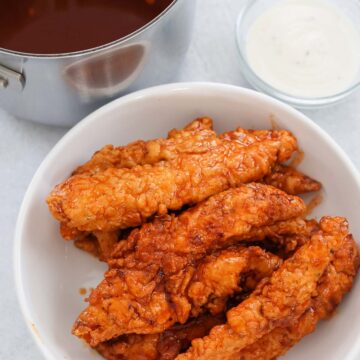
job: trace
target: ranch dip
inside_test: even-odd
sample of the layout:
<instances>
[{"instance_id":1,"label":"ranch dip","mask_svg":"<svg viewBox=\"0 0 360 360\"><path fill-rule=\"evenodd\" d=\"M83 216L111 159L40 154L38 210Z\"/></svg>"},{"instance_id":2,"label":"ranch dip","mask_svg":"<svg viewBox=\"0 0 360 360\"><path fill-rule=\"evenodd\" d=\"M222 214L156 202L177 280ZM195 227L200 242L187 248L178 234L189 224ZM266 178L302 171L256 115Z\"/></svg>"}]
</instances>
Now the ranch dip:
<instances>
[{"instance_id":1,"label":"ranch dip","mask_svg":"<svg viewBox=\"0 0 360 360\"><path fill-rule=\"evenodd\" d=\"M294 96L311 98L331 96L347 89L355 81L360 69L360 36L350 19L335 7L320 0L286 0L267 10L256 19L250 29L246 41L246 51L249 64L255 73L264 81L276 89Z\"/></svg>"}]
</instances>

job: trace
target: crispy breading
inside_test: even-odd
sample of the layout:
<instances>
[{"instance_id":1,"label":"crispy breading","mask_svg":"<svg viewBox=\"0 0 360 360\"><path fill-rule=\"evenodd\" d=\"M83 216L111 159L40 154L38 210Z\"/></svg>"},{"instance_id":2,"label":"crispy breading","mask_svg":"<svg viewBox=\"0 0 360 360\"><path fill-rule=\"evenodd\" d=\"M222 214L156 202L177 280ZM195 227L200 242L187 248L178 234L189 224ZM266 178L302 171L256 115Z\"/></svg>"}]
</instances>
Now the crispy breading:
<instances>
[{"instance_id":1,"label":"crispy breading","mask_svg":"<svg viewBox=\"0 0 360 360\"><path fill-rule=\"evenodd\" d=\"M110 258L115 246L119 241L119 236L118 232L114 231L115 232L105 232L97 231L99 232L94 232L93 234L96 238L99 246L100 256L102 260L106 261Z\"/></svg>"},{"instance_id":2,"label":"crispy breading","mask_svg":"<svg viewBox=\"0 0 360 360\"><path fill-rule=\"evenodd\" d=\"M319 230L319 223L315 220L306 220L301 217L278 222L273 225L263 227L255 228L249 233L249 239L246 241L252 243L260 243L264 248L273 249L274 252L280 256L286 258L292 255L296 250L307 242L313 233Z\"/></svg>"},{"instance_id":3,"label":"crispy breading","mask_svg":"<svg viewBox=\"0 0 360 360\"><path fill-rule=\"evenodd\" d=\"M76 247L91 254L96 257L101 261L106 261L110 258L116 244L120 241L121 237L116 231L112 232L102 232L98 232L90 233L83 233L77 237L74 243Z\"/></svg>"},{"instance_id":4,"label":"crispy breading","mask_svg":"<svg viewBox=\"0 0 360 360\"><path fill-rule=\"evenodd\" d=\"M76 169L72 174L94 174L105 170L112 167L122 168L126 166L130 168L140 164L151 164L175 156L177 152L190 152L198 150L205 140L210 141L208 140L217 135L212 130L213 125L211 119L207 118L200 118L193 121L182 130L170 130L168 138L172 140L163 139L148 141L137 141L126 146L115 147L108 145L94 154L91 160ZM114 242L112 233L98 231L91 234L70 227L64 222L60 224L60 233L65 240L74 240L77 247L94 255L100 259L105 261L110 254L110 247ZM200 136L193 136L200 132Z\"/></svg>"},{"instance_id":5,"label":"crispy breading","mask_svg":"<svg viewBox=\"0 0 360 360\"><path fill-rule=\"evenodd\" d=\"M78 167L73 173L73 175L80 174L92 175L104 171L109 168L131 168L139 165L154 164L163 160L170 160L180 154L201 152L208 149L210 141L218 135L212 130L212 121L208 118L201 118L193 121L182 130L174 130L170 131L168 139L159 139L147 141L139 140L124 146L115 147L112 145L107 145L95 153L91 159L86 163Z\"/></svg>"},{"instance_id":6,"label":"crispy breading","mask_svg":"<svg viewBox=\"0 0 360 360\"><path fill-rule=\"evenodd\" d=\"M321 190L321 183L294 169L303 154L298 151L296 138L287 130L248 130L240 128L217 136L210 118L198 118L182 129L171 129L166 139L141 140L119 147L108 145L95 153L91 160L76 169L70 178L55 187L47 199L50 212L60 223L60 234L67 240L74 240L77 247L91 253L110 266L103 280L87 299L89 305L79 316L73 327L73 334L84 340L108 360L274 360L285 353L305 336L315 330L317 323L332 314L352 285L360 264L359 250L349 232L346 219L338 217L323 217L320 222L305 219L315 200L308 207L295 195Z\"/></svg>"},{"instance_id":7,"label":"crispy breading","mask_svg":"<svg viewBox=\"0 0 360 360\"><path fill-rule=\"evenodd\" d=\"M200 117L192 121L181 130L175 129L170 130L168 133L168 139L173 138L177 136L182 133L182 130L189 131L200 131L205 129L209 130L213 130L213 121L211 118L207 117Z\"/></svg>"},{"instance_id":8,"label":"crispy breading","mask_svg":"<svg viewBox=\"0 0 360 360\"><path fill-rule=\"evenodd\" d=\"M272 172L263 179L264 183L278 188L290 194L295 195L302 194L310 192L319 191L321 188L321 184L317 181L304 174L297 170L293 168L278 164L274 168Z\"/></svg>"},{"instance_id":9,"label":"crispy breading","mask_svg":"<svg viewBox=\"0 0 360 360\"><path fill-rule=\"evenodd\" d=\"M213 130L213 124L211 118L200 118L193 121L183 129L180 130L174 129L169 132L167 139L158 139L147 141L139 140L124 146L115 147L112 145L107 145L95 153L91 159L86 163L78 167L72 174L94 174L109 168L131 168L138 165L153 164L165 160L170 160L181 154L199 152L208 149L209 145L206 142L217 136ZM286 130L246 130L239 127L237 130L228 132L218 136L222 139L236 141L238 145L246 146L266 140L280 140L288 144L288 147L282 147L279 156L279 162L287 160L294 151L291 136Z\"/></svg>"},{"instance_id":10,"label":"crispy breading","mask_svg":"<svg viewBox=\"0 0 360 360\"><path fill-rule=\"evenodd\" d=\"M47 199L50 210L55 218L82 231L110 231L139 225L152 215L165 213L169 209L174 210L179 209L184 205L197 203L217 193L244 183L261 179L270 172L275 163L279 161L280 149L289 147L288 140L296 151L296 139L287 133L286 141L278 140L267 140L244 147L236 143L225 140L215 139L206 153L178 156L172 160L151 165L137 166L131 169L116 169L112 168L92 176L77 175L56 186Z\"/></svg>"},{"instance_id":11,"label":"crispy breading","mask_svg":"<svg viewBox=\"0 0 360 360\"><path fill-rule=\"evenodd\" d=\"M292 196L272 187L260 184L248 184L213 196L206 201L182 213L179 217L171 216L162 217L142 226L140 230L133 231L126 241L119 242L113 255L118 258L110 261L111 269L105 274L105 279L92 294L89 299L90 305L79 317L73 328L74 334L87 340L92 346L125 333L153 333L160 332L169 327L177 321L184 323L188 319L191 309L191 304L183 293L179 292L179 286L173 285L174 289L164 286L172 283L181 271L187 276L179 278L186 284L192 277L186 270L210 252L247 239L254 229L301 216L305 210L305 205L300 198ZM180 280L174 283L181 284Z\"/></svg>"},{"instance_id":12,"label":"crispy breading","mask_svg":"<svg viewBox=\"0 0 360 360\"><path fill-rule=\"evenodd\" d=\"M276 164L271 173L268 174L262 181L266 184L276 187L292 195L304 194L304 193L317 191L321 189L321 183L311 178L292 167L279 164ZM239 128L237 129L220 135L220 138L226 139L230 141L235 141L244 146L248 146L254 143L262 141L266 139L273 139L276 137L287 136L286 131L282 130L248 130ZM282 148L283 154L280 156L284 159L288 159L293 153L293 149L290 144L289 147ZM286 160L279 160L280 163Z\"/></svg>"},{"instance_id":13,"label":"crispy breading","mask_svg":"<svg viewBox=\"0 0 360 360\"><path fill-rule=\"evenodd\" d=\"M63 239L70 241L71 240L75 240L80 238L84 238L87 234L86 232L79 231L78 229L69 227L67 224L68 223L61 222L60 225L60 233Z\"/></svg>"},{"instance_id":14,"label":"crispy breading","mask_svg":"<svg viewBox=\"0 0 360 360\"><path fill-rule=\"evenodd\" d=\"M310 192L321 190L321 184L300 172L294 169L281 165L276 165L271 174L265 177L261 182L278 188L292 195L298 195ZM65 240L75 240L77 247L93 254L101 260L106 260L111 252L107 252L108 255L104 256L98 251L93 251L94 245L99 248L99 244L96 244L96 239L99 235L103 238L108 236L109 233L98 231L91 236L74 228L68 227L66 223L60 223L60 233ZM300 239L300 237L295 235L295 232L291 238L287 238L285 243L287 252L295 249L300 242L296 240Z\"/></svg>"},{"instance_id":15,"label":"crispy breading","mask_svg":"<svg viewBox=\"0 0 360 360\"><path fill-rule=\"evenodd\" d=\"M334 254L341 247L343 240L347 235L347 222L341 218L324 218L320 223L321 230L312 235L311 239L307 242L268 279L259 284L257 289L244 301L227 313L227 324L214 327L208 336L193 341L192 346L186 353L178 356L177 360L204 359L208 360L215 359L235 359L237 354L243 349L252 344L279 327L288 327L299 319L311 306L312 298L316 293L319 282L328 267L334 259Z\"/></svg>"},{"instance_id":16,"label":"crispy breading","mask_svg":"<svg viewBox=\"0 0 360 360\"><path fill-rule=\"evenodd\" d=\"M247 147L248 146L260 142L272 140L277 140L282 142L283 146L279 150L278 158L278 162L281 163L286 161L291 158L297 148L294 142L294 139L291 133L285 130L258 130L238 128L235 130L224 133L219 136L220 139L227 140L231 142L235 142L239 145ZM294 145L296 148L294 151Z\"/></svg>"},{"instance_id":17,"label":"crispy breading","mask_svg":"<svg viewBox=\"0 0 360 360\"><path fill-rule=\"evenodd\" d=\"M272 249L282 257L285 258L289 256L298 248L306 242L311 233L318 229L318 223L314 220L305 220L301 217L285 221L281 221L273 225L259 228L254 228L249 234L249 238L245 240L250 243L260 243L263 247ZM84 251L88 252L102 261L106 261L111 260L111 256L120 240L127 238L131 231L113 232L108 233L99 231L94 233L79 232L74 242L75 246Z\"/></svg>"},{"instance_id":18,"label":"crispy breading","mask_svg":"<svg viewBox=\"0 0 360 360\"><path fill-rule=\"evenodd\" d=\"M87 252L96 257L101 261L107 261L110 257L112 252L119 241L124 238L118 231L106 232L100 231L88 232L80 231L75 228L68 227L66 223L60 223L60 233L63 238L68 241L74 241L75 246L80 249Z\"/></svg>"},{"instance_id":19,"label":"crispy breading","mask_svg":"<svg viewBox=\"0 0 360 360\"><path fill-rule=\"evenodd\" d=\"M83 233L83 235L78 237L75 241L74 239L74 244L77 248L86 252L94 256L99 259L102 259L101 253L99 247L96 237L91 234Z\"/></svg>"},{"instance_id":20,"label":"crispy breading","mask_svg":"<svg viewBox=\"0 0 360 360\"><path fill-rule=\"evenodd\" d=\"M237 247L215 252L204 259L196 269L186 291L188 298L192 305L191 312L192 316L196 316L202 312L204 307L208 309L215 316L224 310L229 297L244 290L253 290L256 286L263 278L271 276L274 271L278 269L282 262L280 258L257 247L252 246L250 247ZM172 292L177 288L173 286Z\"/></svg>"},{"instance_id":21,"label":"crispy breading","mask_svg":"<svg viewBox=\"0 0 360 360\"><path fill-rule=\"evenodd\" d=\"M216 316L203 315L196 319L194 319L183 325L176 325L160 334L140 335L132 334L123 336L98 345L96 349L105 359L110 360L173 360L181 352L185 351L190 345L193 339L207 335L211 328L224 322L226 318L222 315Z\"/></svg>"},{"instance_id":22,"label":"crispy breading","mask_svg":"<svg viewBox=\"0 0 360 360\"><path fill-rule=\"evenodd\" d=\"M351 290L353 282L359 267L359 252L356 244L351 235L343 238L340 248L334 253L334 258L319 281L317 286L316 295L312 300L310 306L302 316L289 326L277 328L253 344L236 354L233 359L236 360L271 360L284 354L304 337L314 331L319 321L332 315L332 314L347 292Z\"/></svg>"},{"instance_id":23,"label":"crispy breading","mask_svg":"<svg viewBox=\"0 0 360 360\"><path fill-rule=\"evenodd\" d=\"M212 131L212 120L209 118L200 118L193 121L182 130L178 130L174 129L169 132L168 139L162 139L147 141L138 141L128 145L114 148L112 145L108 145L95 153L91 160L76 169L73 174L94 174L105 170L112 167L121 168L126 167L130 168L140 164L153 164L162 160L169 160L180 154L198 152L202 146L208 146L204 140L208 141L217 135ZM235 141L243 146L248 146L256 142L272 139L272 140L289 137L288 132L281 130L245 130L240 128L234 131L226 133L219 137L233 141ZM103 260L107 257L102 255L98 250L99 246L96 242L97 235L91 236L86 232L68 226L68 224L63 222L60 227L60 232L65 240L75 240L77 247L89 252ZM267 179L276 179L281 176L280 188L292 194L298 194L311 191L309 183L302 181L305 177L302 173L297 174L295 169L291 173L282 170L282 167L276 166L271 175L268 175ZM286 184L293 184L295 180L299 184L293 192L287 190ZM291 156L288 152L292 147L292 145L284 151L281 157L285 158ZM276 186L278 182L269 180L264 182ZM287 180L287 173L291 179ZM100 234L100 230L96 233Z\"/></svg>"},{"instance_id":24,"label":"crispy breading","mask_svg":"<svg viewBox=\"0 0 360 360\"><path fill-rule=\"evenodd\" d=\"M180 154L198 152L204 146L209 146L205 143L217 135L212 131L202 131L205 130L212 130L212 120L208 118L200 118L193 121L182 130L173 130L169 132L168 139L160 139L148 141L137 141L126 146L116 147L112 145L108 145L94 154L91 160L76 169L72 174L94 174L109 168L131 168L137 165L153 164L165 160L171 160ZM271 173L264 178L264 183L274 186L290 194L295 195L318 190L321 188L321 184L300 172L294 169L278 164ZM219 138L235 141L243 146L248 146L252 144L266 140L274 140L289 136L287 132L283 130L248 130L239 128L236 130L222 134ZM293 152L293 146L290 141L290 147L282 149L283 152L280 156L280 161L289 158ZM194 136L197 132L199 136Z\"/></svg>"},{"instance_id":25,"label":"crispy breading","mask_svg":"<svg viewBox=\"0 0 360 360\"><path fill-rule=\"evenodd\" d=\"M311 233L318 229L318 223L314 220L304 220L302 217L280 222L273 225L253 229L249 234L249 238L245 241L250 242L261 243L262 246L275 252L283 258L287 258L298 248L305 243ZM117 235L117 241L113 236L119 232L102 233L101 231L93 233L78 232L74 243L76 247L91 254L96 257L101 261L107 261L111 259L111 255L119 241L127 238L131 231L123 231ZM98 236L101 241L99 243Z\"/></svg>"}]
</instances>

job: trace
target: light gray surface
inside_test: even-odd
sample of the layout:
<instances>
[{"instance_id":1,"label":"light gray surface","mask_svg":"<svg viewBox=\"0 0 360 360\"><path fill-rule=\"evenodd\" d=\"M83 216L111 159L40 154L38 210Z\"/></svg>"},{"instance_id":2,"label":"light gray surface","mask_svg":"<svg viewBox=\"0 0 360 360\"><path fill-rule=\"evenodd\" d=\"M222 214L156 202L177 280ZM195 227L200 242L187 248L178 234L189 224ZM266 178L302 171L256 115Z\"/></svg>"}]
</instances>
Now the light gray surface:
<instances>
[{"instance_id":1,"label":"light gray surface","mask_svg":"<svg viewBox=\"0 0 360 360\"><path fill-rule=\"evenodd\" d=\"M17 301L14 286L12 255L13 247L13 236L16 218L24 192L39 164L53 146L66 131L66 129L43 126L15 119L0 110L0 177L1 181L0 192L1 205L0 209L1 235L0 266L0 334L2 342L0 349L0 359L23 360L43 359L24 324ZM236 17L242 1L236 0L198 0L198 8L193 41L180 73L174 81L208 81L223 82L243 86L248 86L241 75L241 69L237 59L237 51L234 38L234 29ZM306 114L330 134L344 149L353 161L358 169L360 168L360 146L358 140L360 132L360 93L359 91L344 103L324 109L313 111L306 111ZM43 295L46 296L46 288Z\"/></svg>"}]
</instances>

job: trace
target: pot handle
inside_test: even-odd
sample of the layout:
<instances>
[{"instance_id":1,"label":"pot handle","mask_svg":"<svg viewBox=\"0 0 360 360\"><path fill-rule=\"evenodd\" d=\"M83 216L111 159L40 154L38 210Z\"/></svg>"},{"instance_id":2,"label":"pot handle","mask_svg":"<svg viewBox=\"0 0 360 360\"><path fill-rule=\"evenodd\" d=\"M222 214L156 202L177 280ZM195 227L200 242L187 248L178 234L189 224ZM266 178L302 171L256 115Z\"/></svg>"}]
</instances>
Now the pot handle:
<instances>
[{"instance_id":1,"label":"pot handle","mask_svg":"<svg viewBox=\"0 0 360 360\"><path fill-rule=\"evenodd\" d=\"M25 79L24 75L0 64L0 90L3 89L12 89L16 91L22 91L25 85Z\"/></svg>"}]
</instances>

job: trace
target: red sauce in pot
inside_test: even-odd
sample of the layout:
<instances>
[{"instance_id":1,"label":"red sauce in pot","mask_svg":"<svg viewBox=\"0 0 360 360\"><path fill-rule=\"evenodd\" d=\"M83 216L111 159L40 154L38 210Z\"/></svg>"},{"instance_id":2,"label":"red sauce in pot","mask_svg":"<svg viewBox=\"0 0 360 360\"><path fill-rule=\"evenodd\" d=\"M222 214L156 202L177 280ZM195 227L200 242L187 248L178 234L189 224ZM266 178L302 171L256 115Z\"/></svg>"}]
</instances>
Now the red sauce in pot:
<instances>
[{"instance_id":1,"label":"red sauce in pot","mask_svg":"<svg viewBox=\"0 0 360 360\"><path fill-rule=\"evenodd\" d=\"M78 51L96 47L124 37L145 25L166 9L173 0L0 0L0 48L16 51L38 54L52 54Z\"/></svg>"}]
</instances>

